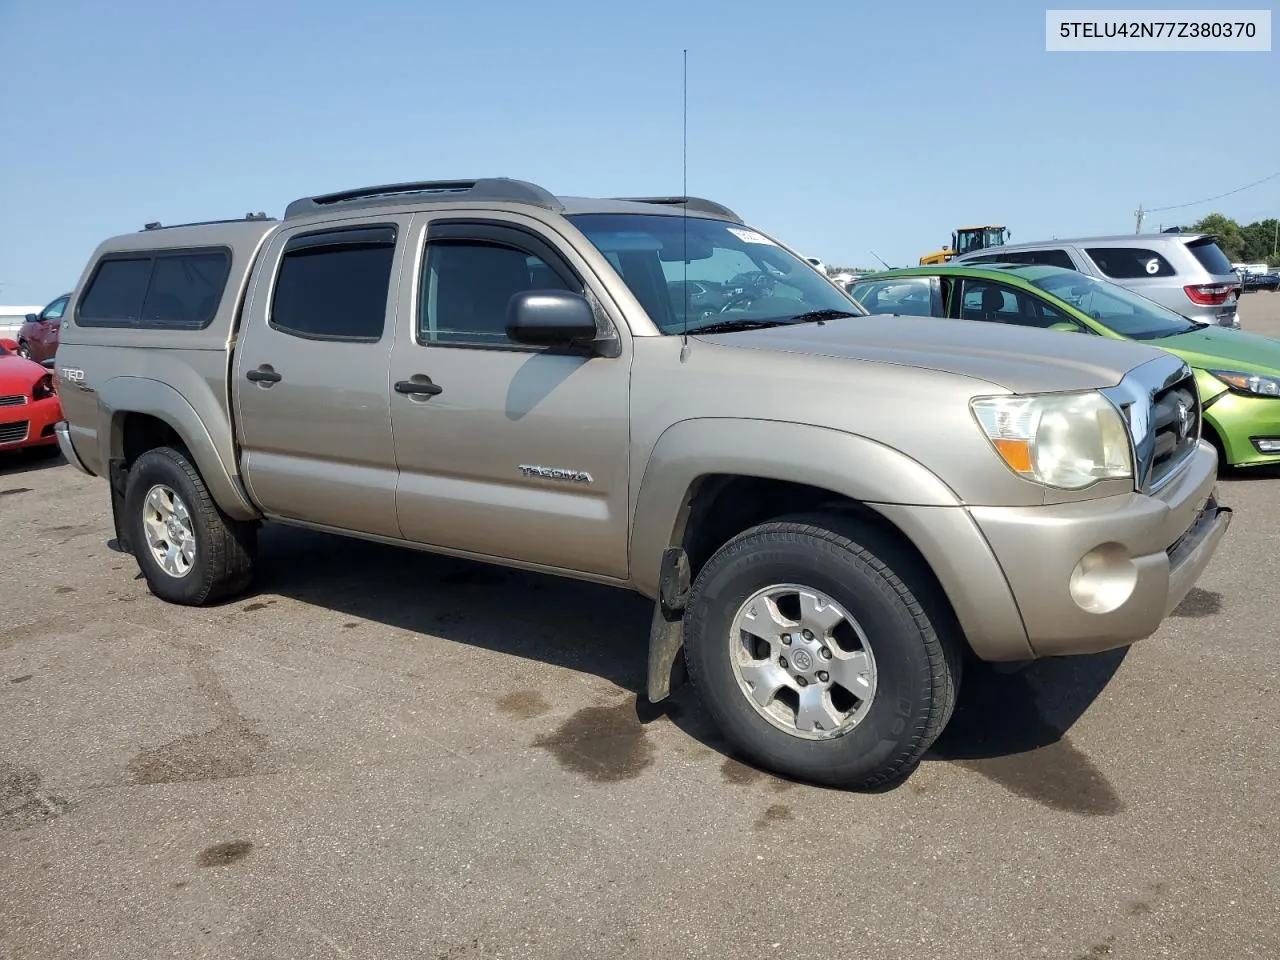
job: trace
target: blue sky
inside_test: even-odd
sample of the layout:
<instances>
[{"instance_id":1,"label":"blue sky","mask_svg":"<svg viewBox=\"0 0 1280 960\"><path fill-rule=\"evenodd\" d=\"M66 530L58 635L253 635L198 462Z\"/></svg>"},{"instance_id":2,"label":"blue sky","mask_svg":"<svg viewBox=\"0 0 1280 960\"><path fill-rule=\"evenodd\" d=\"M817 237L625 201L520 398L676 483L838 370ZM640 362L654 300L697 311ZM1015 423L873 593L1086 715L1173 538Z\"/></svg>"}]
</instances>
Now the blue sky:
<instances>
[{"instance_id":1,"label":"blue sky","mask_svg":"<svg viewBox=\"0 0 1280 960\"><path fill-rule=\"evenodd\" d=\"M872 249L893 264L916 261L964 222L1005 222L1016 240L1133 229L1133 209L1180 203L1232 189L1280 169L1280 53L1045 53L1045 5L1026 2L876 3L691 0L502 2L422 0L223 0L208 4L151 1L0 0L0 32L7 53L0 107L0 304L40 303L73 286L97 241L154 220L174 222L281 211L296 196L370 183L496 175L528 179L565 194L607 195L679 192L681 180L681 48L689 48L689 192L725 201L753 224L828 262L873 266ZM1190 221L1216 208L1244 222L1280 214L1279 178L1220 202L1153 217L1146 226ZM1163 1L1164 8L1214 6Z\"/></svg>"}]
</instances>

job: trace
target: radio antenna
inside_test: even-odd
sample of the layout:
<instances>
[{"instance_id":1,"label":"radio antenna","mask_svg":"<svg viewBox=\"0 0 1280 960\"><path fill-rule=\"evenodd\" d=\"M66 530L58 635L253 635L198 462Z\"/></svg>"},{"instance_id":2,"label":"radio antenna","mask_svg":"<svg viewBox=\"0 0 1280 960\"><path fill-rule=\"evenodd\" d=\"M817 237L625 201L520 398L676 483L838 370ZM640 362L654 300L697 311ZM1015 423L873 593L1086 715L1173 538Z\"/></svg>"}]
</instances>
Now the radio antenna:
<instances>
[{"instance_id":1,"label":"radio antenna","mask_svg":"<svg viewBox=\"0 0 1280 960\"><path fill-rule=\"evenodd\" d=\"M883 265L886 270L891 269L890 265L881 258L875 251L871 251L872 255Z\"/></svg>"},{"instance_id":2,"label":"radio antenna","mask_svg":"<svg viewBox=\"0 0 1280 960\"><path fill-rule=\"evenodd\" d=\"M689 351L688 333L690 300L688 277L689 252L687 242L688 214L687 165L687 118L688 114L687 97L687 47L682 52L682 211L683 317L682 344L680 358L681 362L686 361Z\"/></svg>"}]
</instances>

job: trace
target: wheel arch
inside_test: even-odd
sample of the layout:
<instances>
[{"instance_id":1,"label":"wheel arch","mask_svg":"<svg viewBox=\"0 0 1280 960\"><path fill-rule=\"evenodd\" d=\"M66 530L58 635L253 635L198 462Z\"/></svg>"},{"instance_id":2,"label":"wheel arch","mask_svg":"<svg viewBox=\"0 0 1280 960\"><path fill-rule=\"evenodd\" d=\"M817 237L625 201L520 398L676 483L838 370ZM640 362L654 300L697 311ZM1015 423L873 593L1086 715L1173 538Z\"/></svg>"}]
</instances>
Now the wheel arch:
<instances>
[{"instance_id":1,"label":"wheel arch","mask_svg":"<svg viewBox=\"0 0 1280 960\"><path fill-rule=\"evenodd\" d=\"M106 418L106 460L113 474L126 471L134 460L148 449L176 443L182 446L195 465L218 506L231 517L238 520L255 520L260 515L241 487L235 465L226 463L204 421L189 401L173 387L160 381L135 377L117 377L103 385L99 399Z\"/></svg>"},{"instance_id":2,"label":"wheel arch","mask_svg":"<svg viewBox=\"0 0 1280 960\"><path fill-rule=\"evenodd\" d=\"M1020 660L1032 656L1022 617L994 552L948 485L918 462L876 441L824 428L775 421L721 420L684 421L664 433L655 446L635 500L630 557L633 586L644 595L660 599L650 639L650 699L664 696L668 678L662 664L674 657L672 632L662 639L662 609L668 621L681 612L673 609L668 584L679 578L690 583L706 559L727 540L748 527L789 514L828 512L859 523L898 543L949 606L971 650L986 660ZM769 450L821 451L821 456L780 457Z\"/></svg>"}]
</instances>

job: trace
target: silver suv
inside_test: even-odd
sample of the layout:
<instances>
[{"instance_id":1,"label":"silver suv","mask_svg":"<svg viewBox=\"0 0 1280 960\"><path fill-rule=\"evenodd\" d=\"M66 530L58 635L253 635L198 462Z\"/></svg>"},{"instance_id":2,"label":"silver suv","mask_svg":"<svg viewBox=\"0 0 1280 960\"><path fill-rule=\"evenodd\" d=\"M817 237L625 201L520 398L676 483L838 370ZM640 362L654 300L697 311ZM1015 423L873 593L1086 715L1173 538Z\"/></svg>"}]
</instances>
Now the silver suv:
<instances>
[{"instance_id":1,"label":"silver suv","mask_svg":"<svg viewBox=\"0 0 1280 960\"><path fill-rule=\"evenodd\" d=\"M1037 263L1070 269L1124 286L1191 319L1217 325L1239 327L1237 304L1241 287L1240 280L1213 235L1198 233L1160 233L1067 239L1002 246L998 251L978 251L953 258L955 263Z\"/></svg>"}]
</instances>

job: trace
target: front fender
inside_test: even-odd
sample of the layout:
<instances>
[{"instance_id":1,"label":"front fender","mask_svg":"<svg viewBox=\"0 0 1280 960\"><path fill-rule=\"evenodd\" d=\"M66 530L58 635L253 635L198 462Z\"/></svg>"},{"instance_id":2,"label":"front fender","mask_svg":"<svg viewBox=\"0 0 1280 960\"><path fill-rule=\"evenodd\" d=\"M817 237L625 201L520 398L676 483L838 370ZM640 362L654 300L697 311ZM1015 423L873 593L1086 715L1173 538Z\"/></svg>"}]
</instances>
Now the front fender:
<instances>
[{"instance_id":1,"label":"front fender","mask_svg":"<svg viewBox=\"0 0 1280 960\"><path fill-rule=\"evenodd\" d=\"M676 544L685 523L689 492L700 477L717 474L738 475L808 484L869 504L888 503L942 507L959 505L959 499L942 480L914 460L889 447L866 438L823 427L759 419L703 418L681 421L667 428L656 441L642 476L633 511L630 564L637 590L654 597L662 551Z\"/></svg>"},{"instance_id":2,"label":"front fender","mask_svg":"<svg viewBox=\"0 0 1280 960\"><path fill-rule=\"evenodd\" d=\"M152 416L169 425L179 436L189 452L216 503L228 515L239 520L259 519L260 514L248 498L238 480L238 471L234 462L228 463L220 453L206 424L186 397L165 382L142 377L122 376L106 381L98 391L101 414L104 421L100 426L99 437L107 438L102 463L123 457L123 430L126 417L134 413ZM228 422L225 427L228 431L232 428Z\"/></svg>"},{"instance_id":3,"label":"front fender","mask_svg":"<svg viewBox=\"0 0 1280 960\"><path fill-rule=\"evenodd\" d=\"M630 565L633 587L647 597L657 597L664 549L681 544L690 504L690 496L699 478L720 473L802 483L841 495L872 507L894 525L916 548L934 572L975 652L987 659L1018 659L1030 655L1024 624L1004 573L985 539L956 494L938 476L907 455L873 440L827 428L766 420L709 418L681 421L665 430L652 450L636 495L630 544Z\"/></svg>"}]
</instances>

